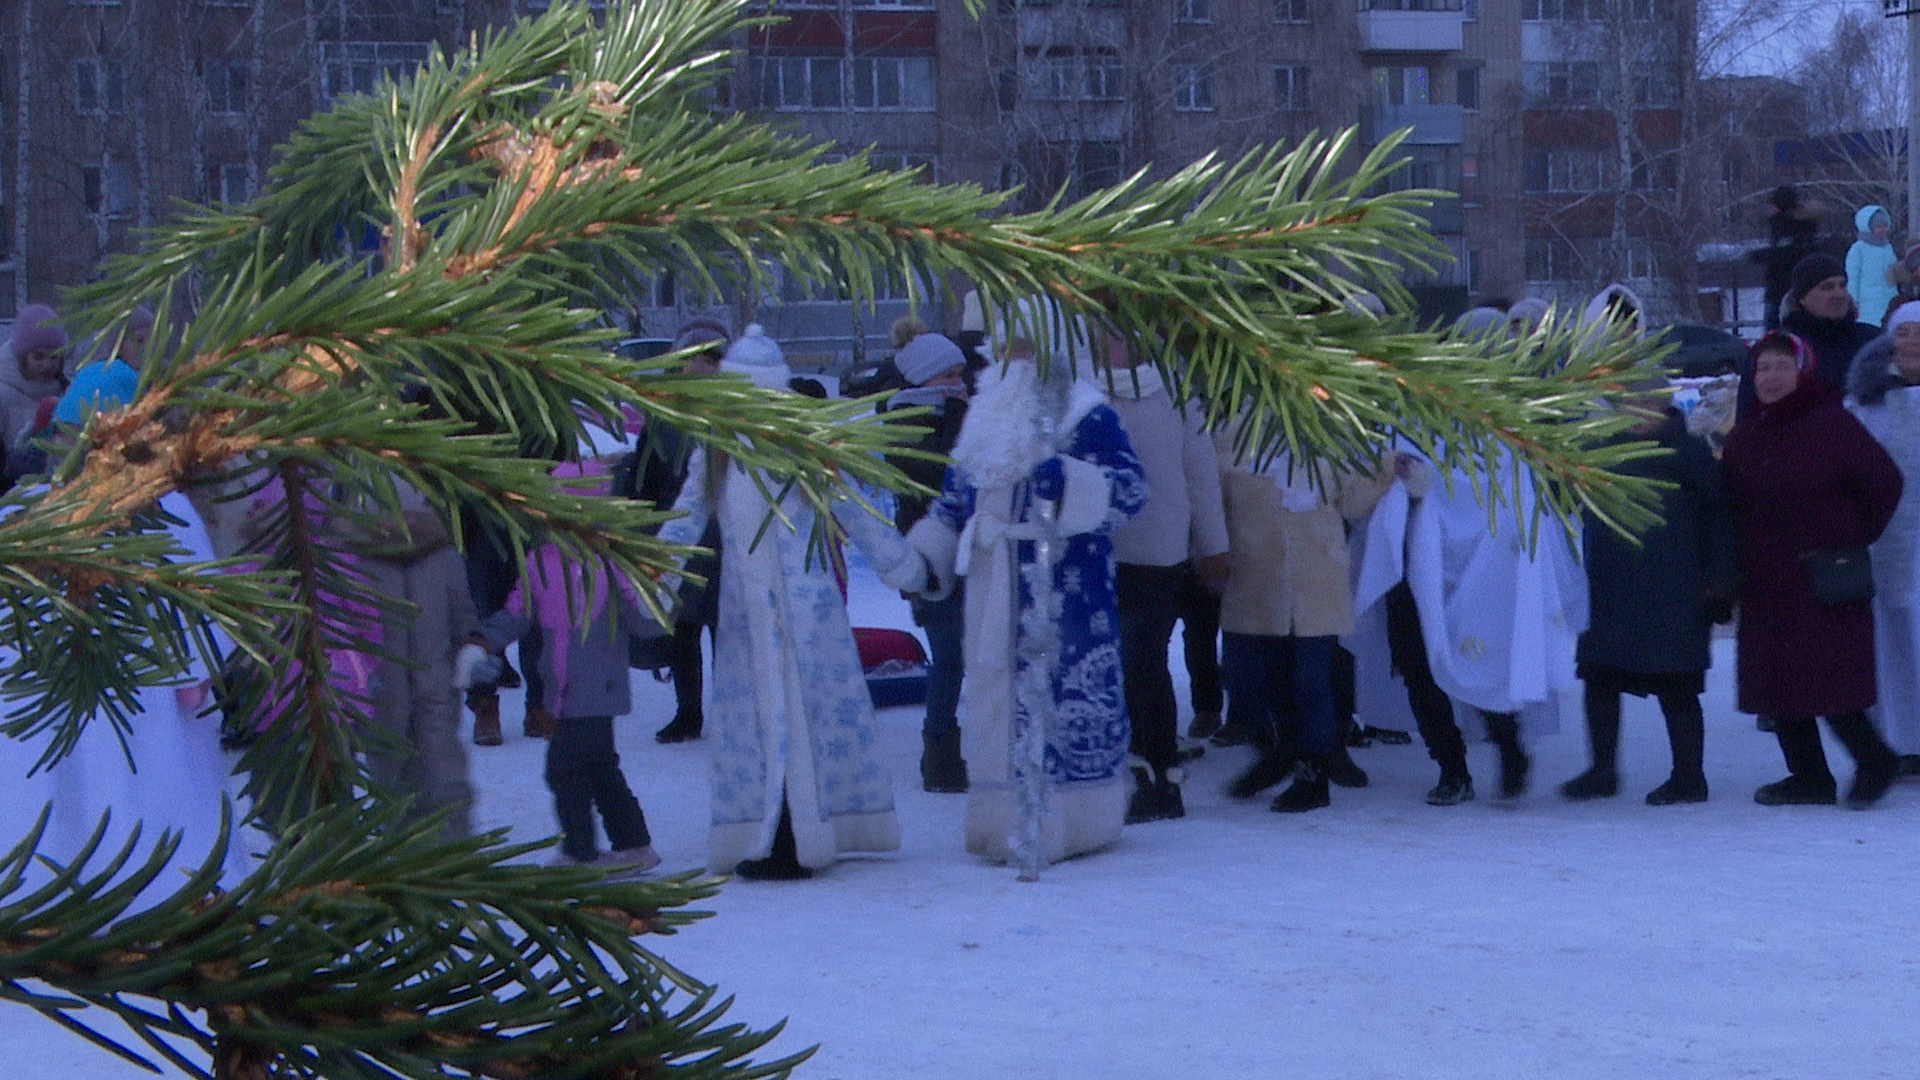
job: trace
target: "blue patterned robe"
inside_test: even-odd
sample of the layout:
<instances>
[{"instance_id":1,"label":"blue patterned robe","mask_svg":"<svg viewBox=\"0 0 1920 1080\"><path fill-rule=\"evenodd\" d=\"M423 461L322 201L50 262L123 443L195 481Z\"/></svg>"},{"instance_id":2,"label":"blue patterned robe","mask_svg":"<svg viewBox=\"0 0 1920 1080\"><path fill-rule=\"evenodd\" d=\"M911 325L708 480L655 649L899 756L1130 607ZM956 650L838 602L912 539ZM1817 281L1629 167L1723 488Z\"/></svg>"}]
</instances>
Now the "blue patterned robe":
<instances>
[{"instance_id":1,"label":"blue patterned robe","mask_svg":"<svg viewBox=\"0 0 1920 1080\"><path fill-rule=\"evenodd\" d=\"M785 792L800 863L817 869L831 864L841 851L890 851L900 846L890 778L879 757L878 735L871 703L839 585L816 552L810 566L806 553L813 514L802 500L790 497L781 507L792 527L774 519L755 545L755 535L767 521L769 506L750 477L731 464L712 502L706 497L706 454L702 448L690 456L688 479L674 508L687 515L668 522L659 535L670 542L696 543L710 517L717 516L723 543L713 667L704 714L711 759L712 815L710 867L715 873L769 855Z\"/></svg>"},{"instance_id":2,"label":"blue patterned robe","mask_svg":"<svg viewBox=\"0 0 1920 1080\"><path fill-rule=\"evenodd\" d=\"M1101 847L1118 838L1131 785L1125 770L1130 727L1123 697L1110 529L1137 513L1147 499L1144 472L1116 415L1091 387L1079 387L1062 427L1068 432L1059 448L1067 466L1067 490L1059 509L1060 528L1067 536L1052 575L1061 600L1059 662L1053 679L1055 719L1047 734L1045 768L1051 785L1041 839L1049 862ZM1016 537L1033 512L1027 483L979 490L962 461L947 471L943 492L914 536L939 579L949 579L956 561L967 570L967 708L961 730L972 783L966 829L968 851L1006 860L1020 812L1012 765L1020 613L1034 602L1018 569L1034 562L1035 543Z\"/></svg>"}]
</instances>

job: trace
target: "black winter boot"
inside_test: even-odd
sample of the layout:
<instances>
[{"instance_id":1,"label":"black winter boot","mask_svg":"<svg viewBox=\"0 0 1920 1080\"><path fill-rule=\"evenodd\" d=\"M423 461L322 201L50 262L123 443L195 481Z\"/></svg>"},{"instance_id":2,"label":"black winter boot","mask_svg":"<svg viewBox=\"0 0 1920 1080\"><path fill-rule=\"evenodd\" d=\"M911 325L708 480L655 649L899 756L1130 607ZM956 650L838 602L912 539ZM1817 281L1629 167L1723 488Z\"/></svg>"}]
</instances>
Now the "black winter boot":
<instances>
[{"instance_id":1,"label":"black winter boot","mask_svg":"<svg viewBox=\"0 0 1920 1080\"><path fill-rule=\"evenodd\" d=\"M1509 713L1490 713L1485 716L1489 738L1498 746L1501 771L1499 797L1504 800L1517 798L1527 792L1531 760L1520 744L1519 722L1516 715Z\"/></svg>"},{"instance_id":2,"label":"black winter boot","mask_svg":"<svg viewBox=\"0 0 1920 1080\"><path fill-rule=\"evenodd\" d=\"M1570 801L1582 801L1614 797L1618 792L1618 775L1613 769L1594 765L1581 774L1561 785L1559 791L1562 797Z\"/></svg>"},{"instance_id":3,"label":"black winter boot","mask_svg":"<svg viewBox=\"0 0 1920 1080\"><path fill-rule=\"evenodd\" d=\"M1708 801L1708 789L1703 769L1704 725L1702 709L1697 695L1686 694L1660 698L1669 738L1673 764L1671 778L1648 795L1646 800L1649 805L1658 806Z\"/></svg>"},{"instance_id":4,"label":"black winter boot","mask_svg":"<svg viewBox=\"0 0 1920 1080\"><path fill-rule=\"evenodd\" d=\"M1196 712L1188 728L1187 734L1189 738L1202 740L1211 738L1222 727L1222 717L1219 711Z\"/></svg>"},{"instance_id":5,"label":"black winter boot","mask_svg":"<svg viewBox=\"0 0 1920 1080\"><path fill-rule=\"evenodd\" d=\"M920 765L924 791L931 793L966 793L969 787L967 767L962 755L959 728L951 728L938 737L923 734L923 754Z\"/></svg>"},{"instance_id":6,"label":"black winter boot","mask_svg":"<svg viewBox=\"0 0 1920 1080\"><path fill-rule=\"evenodd\" d=\"M1295 771L1293 784L1271 802L1270 809L1278 813L1299 813L1330 806L1330 797L1327 773L1320 761L1314 758L1307 758L1302 760Z\"/></svg>"},{"instance_id":7,"label":"black winter boot","mask_svg":"<svg viewBox=\"0 0 1920 1080\"><path fill-rule=\"evenodd\" d=\"M1473 800L1476 795L1463 751L1457 754L1449 754L1440 760L1441 770L1440 780L1426 795L1427 804L1438 806L1451 806Z\"/></svg>"},{"instance_id":8,"label":"black winter boot","mask_svg":"<svg viewBox=\"0 0 1920 1080\"><path fill-rule=\"evenodd\" d=\"M1369 775L1353 760L1346 745L1337 745L1334 753L1324 760L1324 771L1328 780L1339 786L1350 788L1363 788L1369 785Z\"/></svg>"},{"instance_id":9,"label":"black winter boot","mask_svg":"<svg viewBox=\"0 0 1920 1080\"><path fill-rule=\"evenodd\" d=\"M1132 768L1136 781L1136 789L1130 799L1125 819L1125 824L1138 824L1184 817L1185 811L1179 781L1184 778L1184 771L1176 767L1168 769L1158 775L1151 766L1141 764Z\"/></svg>"},{"instance_id":10,"label":"black winter boot","mask_svg":"<svg viewBox=\"0 0 1920 1080\"><path fill-rule=\"evenodd\" d=\"M668 724L656 732L655 737L656 741L663 744L670 744L697 740L702 737L703 717L698 713L684 713L677 713Z\"/></svg>"},{"instance_id":11,"label":"black winter boot","mask_svg":"<svg viewBox=\"0 0 1920 1080\"><path fill-rule=\"evenodd\" d=\"M1228 796L1235 799L1251 799L1263 791L1284 781L1293 771L1297 762L1296 754L1275 748L1262 753L1256 760L1229 785Z\"/></svg>"},{"instance_id":12,"label":"black winter boot","mask_svg":"<svg viewBox=\"0 0 1920 1080\"><path fill-rule=\"evenodd\" d=\"M1846 797L1846 806L1856 810L1868 809L1883 797L1898 775L1899 759L1864 712L1829 718L1829 722L1836 735L1856 761L1856 773Z\"/></svg>"},{"instance_id":13,"label":"black winter boot","mask_svg":"<svg viewBox=\"0 0 1920 1080\"><path fill-rule=\"evenodd\" d=\"M790 809L783 798L782 812L770 853L766 858L742 861L735 866L735 875L745 880L768 881L787 881L806 880L813 877L813 871L797 860L797 847L792 828Z\"/></svg>"},{"instance_id":14,"label":"black winter boot","mask_svg":"<svg viewBox=\"0 0 1920 1080\"><path fill-rule=\"evenodd\" d=\"M1815 718L1772 716L1773 729L1790 774L1787 778L1761 787L1755 791L1755 801L1763 805L1830 805L1836 802L1836 783L1828 765Z\"/></svg>"}]
</instances>

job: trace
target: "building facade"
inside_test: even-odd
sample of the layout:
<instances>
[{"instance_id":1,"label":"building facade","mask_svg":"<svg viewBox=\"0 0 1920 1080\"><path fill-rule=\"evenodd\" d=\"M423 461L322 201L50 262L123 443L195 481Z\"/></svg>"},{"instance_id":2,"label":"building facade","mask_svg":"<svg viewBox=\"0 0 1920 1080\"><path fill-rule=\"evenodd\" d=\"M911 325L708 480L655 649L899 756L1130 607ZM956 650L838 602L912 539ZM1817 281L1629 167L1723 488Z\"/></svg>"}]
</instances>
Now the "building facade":
<instances>
[{"instance_id":1,"label":"building facade","mask_svg":"<svg viewBox=\"0 0 1920 1080\"><path fill-rule=\"evenodd\" d=\"M749 110L825 143L942 181L1020 190L1014 206L1029 208L1112 184L1139 171L1162 177L1199 158L1358 127L1363 144L1409 129L1391 185L1449 191L1428 216L1454 260L1408 278L1453 308L1476 296L1572 291L1609 278L1658 276L1661 193L1676 185L1692 26L1681 0L991 0L977 18L961 0L776 0L785 21L742 36L735 73L717 105ZM130 249L133 229L163 221L178 202L243 201L263 184L276 146L300 118L503 19L545 9L547 0L9 0L0 18L0 320L25 301L56 302L61 289L88 280L105 254ZM884 345L888 322L908 308L908 282L892 281L865 305L781 283L762 296L719 298L687 295L670 276L640 288L628 316L636 333L663 336L688 315L712 312L761 321L827 366ZM952 321L936 281L932 322Z\"/></svg>"}]
</instances>

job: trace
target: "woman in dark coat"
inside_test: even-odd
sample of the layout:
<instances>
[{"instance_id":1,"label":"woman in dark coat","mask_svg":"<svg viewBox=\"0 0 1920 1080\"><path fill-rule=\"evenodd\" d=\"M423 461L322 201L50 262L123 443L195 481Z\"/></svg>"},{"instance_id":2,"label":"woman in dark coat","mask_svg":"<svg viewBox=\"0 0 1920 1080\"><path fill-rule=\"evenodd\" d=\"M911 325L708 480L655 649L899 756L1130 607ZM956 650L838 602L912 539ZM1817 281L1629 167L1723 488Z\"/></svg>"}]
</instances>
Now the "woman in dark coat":
<instances>
[{"instance_id":1,"label":"woman in dark coat","mask_svg":"<svg viewBox=\"0 0 1920 1080\"><path fill-rule=\"evenodd\" d=\"M1756 791L1756 801L1766 805L1834 803L1836 790L1814 718L1824 716L1856 761L1856 773L1847 804L1864 809L1884 794L1896 774L1897 758L1868 720L1866 710L1876 702L1873 619L1869 599L1827 604L1816 598L1804 558L1815 553L1867 545L1878 539L1898 505L1904 483L1896 463L1818 378L1811 348L1795 335L1774 331L1756 343L1750 361L1758 406L1740 420L1726 443L1724 462L1734 502L1741 567L1737 676L1739 709L1771 717L1790 775Z\"/></svg>"},{"instance_id":2,"label":"woman in dark coat","mask_svg":"<svg viewBox=\"0 0 1920 1080\"><path fill-rule=\"evenodd\" d=\"M1665 717L1673 758L1671 777L1645 797L1649 805L1702 802L1709 794L1702 766L1704 722L1699 698L1710 661L1710 625L1728 619L1736 584L1733 527L1728 494L1708 444L1687 431L1683 414L1669 407L1618 439L1657 441L1669 453L1630 460L1616 469L1620 474L1653 478L1674 485L1662 491L1661 521L1639 537L1637 543L1590 516L1583 531L1591 610L1590 621L1577 646L1578 673L1583 681L1592 763L1588 771L1561 786L1562 796L1577 800L1614 796L1618 789L1617 759L1622 693L1657 697Z\"/></svg>"}]
</instances>

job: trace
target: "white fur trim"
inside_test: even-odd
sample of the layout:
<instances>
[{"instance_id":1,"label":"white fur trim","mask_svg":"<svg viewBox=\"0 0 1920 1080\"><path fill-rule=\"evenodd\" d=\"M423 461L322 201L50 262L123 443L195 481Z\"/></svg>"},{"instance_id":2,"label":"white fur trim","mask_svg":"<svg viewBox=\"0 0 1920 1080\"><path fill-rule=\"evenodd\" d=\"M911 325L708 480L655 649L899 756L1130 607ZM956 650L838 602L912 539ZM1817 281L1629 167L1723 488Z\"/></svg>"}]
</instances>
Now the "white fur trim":
<instances>
[{"instance_id":1,"label":"white fur trim","mask_svg":"<svg viewBox=\"0 0 1920 1080\"><path fill-rule=\"evenodd\" d=\"M935 518L929 516L923 518L913 526L905 538L907 545L921 556L927 577L922 594L931 600L941 600L951 595L957 581L956 565L959 548L959 535Z\"/></svg>"},{"instance_id":2,"label":"white fur trim","mask_svg":"<svg viewBox=\"0 0 1920 1080\"><path fill-rule=\"evenodd\" d=\"M1105 471L1096 465L1073 457L1061 457L1065 479L1064 492L1059 504L1057 520L1059 535L1073 536L1094 531L1104 523L1111 507L1112 497L1111 485Z\"/></svg>"}]
</instances>

